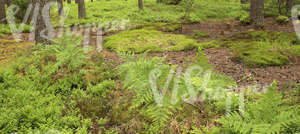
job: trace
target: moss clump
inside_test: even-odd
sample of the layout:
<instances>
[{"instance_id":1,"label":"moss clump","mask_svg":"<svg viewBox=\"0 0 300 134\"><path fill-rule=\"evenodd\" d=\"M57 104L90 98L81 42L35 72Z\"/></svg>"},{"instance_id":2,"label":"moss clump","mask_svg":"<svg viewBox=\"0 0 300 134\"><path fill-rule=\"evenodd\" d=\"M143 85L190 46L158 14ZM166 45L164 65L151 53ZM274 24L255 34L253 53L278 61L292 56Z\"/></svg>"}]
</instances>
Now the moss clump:
<instances>
[{"instance_id":1,"label":"moss clump","mask_svg":"<svg viewBox=\"0 0 300 134\"><path fill-rule=\"evenodd\" d=\"M251 67L277 66L284 65L289 63L289 56L300 56L299 52L300 52L300 44L298 39L296 35L287 33L275 32L253 31L245 32L233 35L233 36L219 40L204 43L200 43L199 46L200 48L217 47L225 47L230 49L233 53L233 60L241 62L245 64L246 66Z\"/></svg>"},{"instance_id":2,"label":"moss clump","mask_svg":"<svg viewBox=\"0 0 300 134\"><path fill-rule=\"evenodd\" d=\"M264 42L252 41L250 42L236 42L230 46L230 49L235 53L234 58L234 60L241 61L247 66L250 67L273 66L284 65L289 63L289 57L285 55L283 51L279 49L276 49L273 45L275 44L272 42Z\"/></svg>"},{"instance_id":3,"label":"moss clump","mask_svg":"<svg viewBox=\"0 0 300 134\"><path fill-rule=\"evenodd\" d=\"M198 30L194 30L196 31L193 31L192 37L195 39L203 38L208 37L210 36L206 33L202 32Z\"/></svg>"},{"instance_id":4,"label":"moss clump","mask_svg":"<svg viewBox=\"0 0 300 134\"><path fill-rule=\"evenodd\" d=\"M0 24L0 36L4 36L6 34L11 34L12 32L12 31L9 26L10 25ZM31 31L31 26L27 25L24 25L24 28L22 32L23 32L27 33ZM15 25L18 27L21 27L21 25L19 24Z\"/></svg>"},{"instance_id":5,"label":"moss clump","mask_svg":"<svg viewBox=\"0 0 300 134\"><path fill-rule=\"evenodd\" d=\"M137 29L139 30L125 31L124 31L118 34L108 37L104 39L104 47L118 52L129 52L129 51L137 53L141 53L146 51L155 52L172 51L176 51L189 50L194 48L197 44L196 40L190 39L182 35L166 34L165 34L159 31L153 30L141 29Z\"/></svg>"},{"instance_id":6,"label":"moss clump","mask_svg":"<svg viewBox=\"0 0 300 134\"><path fill-rule=\"evenodd\" d=\"M220 46L219 47L220 43L220 42L216 40L211 40L213 41L203 42L202 42L198 44L198 48L201 50L214 47L219 48Z\"/></svg>"},{"instance_id":7,"label":"moss clump","mask_svg":"<svg viewBox=\"0 0 300 134\"><path fill-rule=\"evenodd\" d=\"M31 42L17 42L13 40L0 39L0 65L2 65L10 61L14 58L16 53L19 51L23 51L33 46L33 43Z\"/></svg>"},{"instance_id":8,"label":"moss clump","mask_svg":"<svg viewBox=\"0 0 300 134\"><path fill-rule=\"evenodd\" d=\"M138 24L134 24L130 27L133 27L130 29L142 29L142 28L144 29L157 30L165 32L173 32L181 29L182 27L182 25L181 24L167 23L136 23Z\"/></svg>"},{"instance_id":9,"label":"moss clump","mask_svg":"<svg viewBox=\"0 0 300 134\"><path fill-rule=\"evenodd\" d=\"M276 20L278 23L283 24L287 23L289 20L289 19L287 16L283 16L281 15L277 17Z\"/></svg>"}]
</instances>

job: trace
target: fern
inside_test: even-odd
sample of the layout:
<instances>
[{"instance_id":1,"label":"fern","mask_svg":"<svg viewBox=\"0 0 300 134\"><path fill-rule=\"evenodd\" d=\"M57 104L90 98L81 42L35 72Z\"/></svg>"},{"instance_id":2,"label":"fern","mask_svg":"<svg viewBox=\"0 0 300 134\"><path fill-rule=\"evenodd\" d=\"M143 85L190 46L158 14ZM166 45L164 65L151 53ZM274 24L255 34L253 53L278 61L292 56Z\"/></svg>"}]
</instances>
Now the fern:
<instances>
[{"instance_id":1,"label":"fern","mask_svg":"<svg viewBox=\"0 0 300 134\"><path fill-rule=\"evenodd\" d=\"M123 81L123 89L129 89L134 91L135 95L130 104L131 105L129 109L132 112L136 110L141 109L138 113L151 120L155 126L159 126L164 125L168 121L175 111L180 109L180 105L173 105L167 100L171 98L167 93L163 100L164 104L162 105L157 104L155 100L154 101L154 96L151 87L151 83L149 78L149 74L155 69L161 70L160 77L156 80L158 87L157 87L160 93L165 87L168 93L169 89L165 84L167 78L173 67L165 64L163 64L163 59L158 58L154 58L148 59L143 56L134 61L129 61L121 65L118 70Z\"/></svg>"},{"instance_id":2,"label":"fern","mask_svg":"<svg viewBox=\"0 0 300 134\"><path fill-rule=\"evenodd\" d=\"M248 102L245 107L246 108L242 116L237 112L232 112L229 116L221 118L219 121L224 129L228 131L233 133L244 134L270 134L289 133L293 133L300 132L299 120L300 118L300 106L298 105L294 106L290 106L283 103L285 102L281 94L276 91L276 86L273 85L267 92L267 93L262 95L257 101L253 102Z\"/></svg>"}]
</instances>

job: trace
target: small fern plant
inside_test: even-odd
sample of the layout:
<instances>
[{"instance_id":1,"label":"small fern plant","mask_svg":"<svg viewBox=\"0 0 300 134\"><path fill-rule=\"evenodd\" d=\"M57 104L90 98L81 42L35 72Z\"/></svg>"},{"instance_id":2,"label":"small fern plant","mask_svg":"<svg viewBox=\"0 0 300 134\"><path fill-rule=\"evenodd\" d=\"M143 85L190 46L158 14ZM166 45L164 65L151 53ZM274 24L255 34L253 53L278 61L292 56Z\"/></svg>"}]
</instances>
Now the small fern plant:
<instances>
[{"instance_id":1,"label":"small fern plant","mask_svg":"<svg viewBox=\"0 0 300 134\"><path fill-rule=\"evenodd\" d=\"M134 96L130 104L129 110L134 113L136 113L142 116L147 119L151 120L153 126L159 126L163 127L166 123L171 117L175 111L180 110L180 104L171 104L169 100L170 98L170 88L172 84L169 80L170 86L166 86L165 83L168 83L167 77L170 75L170 71L176 66L170 66L163 63L164 59L155 57L150 59L148 59L142 56L133 61L132 58L128 58L132 60L127 62L119 66L118 70L120 75L123 82L123 89L131 90L134 92ZM162 105L156 103L149 76L154 69L159 69L161 72L160 77L156 81L155 85L157 85L158 92L163 92L163 89L167 89L163 101Z\"/></svg>"}]
</instances>

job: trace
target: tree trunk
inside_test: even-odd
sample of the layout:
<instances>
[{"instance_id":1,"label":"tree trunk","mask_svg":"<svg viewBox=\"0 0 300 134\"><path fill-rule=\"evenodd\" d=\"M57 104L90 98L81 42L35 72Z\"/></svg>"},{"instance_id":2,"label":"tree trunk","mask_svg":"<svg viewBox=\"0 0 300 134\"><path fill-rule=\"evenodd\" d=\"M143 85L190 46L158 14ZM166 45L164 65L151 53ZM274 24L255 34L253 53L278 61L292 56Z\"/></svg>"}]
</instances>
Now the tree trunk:
<instances>
[{"instance_id":1,"label":"tree trunk","mask_svg":"<svg viewBox=\"0 0 300 134\"><path fill-rule=\"evenodd\" d=\"M0 0L0 24L7 24L6 15L5 4L5 0Z\"/></svg>"},{"instance_id":2,"label":"tree trunk","mask_svg":"<svg viewBox=\"0 0 300 134\"><path fill-rule=\"evenodd\" d=\"M77 0L78 8L78 18L81 19L85 19L86 17L85 3L84 0Z\"/></svg>"},{"instance_id":3,"label":"tree trunk","mask_svg":"<svg viewBox=\"0 0 300 134\"><path fill-rule=\"evenodd\" d=\"M247 4L249 1L250 0L241 0L241 4Z\"/></svg>"},{"instance_id":4,"label":"tree trunk","mask_svg":"<svg viewBox=\"0 0 300 134\"><path fill-rule=\"evenodd\" d=\"M293 0L286 0L286 13L287 17L289 14L290 16L291 10L294 4Z\"/></svg>"},{"instance_id":5,"label":"tree trunk","mask_svg":"<svg viewBox=\"0 0 300 134\"><path fill-rule=\"evenodd\" d=\"M258 28L263 28L264 26L264 0L251 0L251 5L250 9L251 7L250 11L251 23L254 24L255 27Z\"/></svg>"},{"instance_id":6,"label":"tree trunk","mask_svg":"<svg viewBox=\"0 0 300 134\"><path fill-rule=\"evenodd\" d=\"M283 2L283 0L278 0L278 11L281 16L282 14L282 12L281 7L283 6L281 6Z\"/></svg>"},{"instance_id":7,"label":"tree trunk","mask_svg":"<svg viewBox=\"0 0 300 134\"><path fill-rule=\"evenodd\" d=\"M57 0L58 5L59 9L57 10L59 10L59 14L60 16L64 16L64 14L63 1L61 0Z\"/></svg>"},{"instance_id":8,"label":"tree trunk","mask_svg":"<svg viewBox=\"0 0 300 134\"><path fill-rule=\"evenodd\" d=\"M35 40L35 44L41 43L44 44L50 44L50 41L46 38L44 36L43 38L41 32L42 34L43 30L46 30L47 32L46 22L44 21L51 21L49 20L44 20L43 15L43 9L48 1L49 0L34 0L33 3L34 5L38 4L39 6L39 10L35 21L37 21L33 23L35 23L34 34ZM49 18L50 20L50 17Z\"/></svg>"},{"instance_id":9,"label":"tree trunk","mask_svg":"<svg viewBox=\"0 0 300 134\"><path fill-rule=\"evenodd\" d=\"M4 0L6 1L6 5L9 6L11 5L11 0Z\"/></svg>"},{"instance_id":10,"label":"tree trunk","mask_svg":"<svg viewBox=\"0 0 300 134\"><path fill-rule=\"evenodd\" d=\"M71 0L67 0L67 3L70 4L71 4Z\"/></svg>"},{"instance_id":11,"label":"tree trunk","mask_svg":"<svg viewBox=\"0 0 300 134\"><path fill-rule=\"evenodd\" d=\"M143 0L138 0L138 6L140 10L143 10Z\"/></svg>"}]
</instances>

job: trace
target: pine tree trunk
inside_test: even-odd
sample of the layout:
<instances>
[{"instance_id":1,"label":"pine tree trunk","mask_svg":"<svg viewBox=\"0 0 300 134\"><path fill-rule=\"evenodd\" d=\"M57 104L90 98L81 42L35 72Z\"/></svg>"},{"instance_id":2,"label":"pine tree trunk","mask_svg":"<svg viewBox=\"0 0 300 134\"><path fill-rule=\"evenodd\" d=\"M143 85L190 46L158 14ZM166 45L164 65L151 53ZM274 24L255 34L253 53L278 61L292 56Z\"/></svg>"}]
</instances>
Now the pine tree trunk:
<instances>
[{"instance_id":1,"label":"pine tree trunk","mask_svg":"<svg viewBox=\"0 0 300 134\"><path fill-rule=\"evenodd\" d=\"M81 19L85 19L86 17L85 3L84 0L77 0L78 8L78 18Z\"/></svg>"},{"instance_id":2,"label":"pine tree trunk","mask_svg":"<svg viewBox=\"0 0 300 134\"><path fill-rule=\"evenodd\" d=\"M58 5L59 9L57 10L59 10L59 14L60 16L64 16L64 14L63 1L61 0L57 0Z\"/></svg>"},{"instance_id":3,"label":"pine tree trunk","mask_svg":"<svg viewBox=\"0 0 300 134\"><path fill-rule=\"evenodd\" d=\"M286 15L289 15L291 12L291 10L293 6L294 5L293 0L286 0Z\"/></svg>"},{"instance_id":4,"label":"pine tree trunk","mask_svg":"<svg viewBox=\"0 0 300 134\"><path fill-rule=\"evenodd\" d=\"M0 0L0 24L7 24L6 15L5 4L5 0Z\"/></svg>"},{"instance_id":5,"label":"pine tree trunk","mask_svg":"<svg viewBox=\"0 0 300 134\"><path fill-rule=\"evenodd\" d=\"M252 25L253 23L255 27L258 28L263 28L264 24L264 0L251 0L251 5L250 14Z\"/></svg>"},{"instance_id":6,"label":"pine tree trunk","mask_svg":"<svg viewBox=\"0 0 300 134\"><path fill-rule=\"evenodd\" d=\"M47 39L41 36L42 31L47 29L45 21L51 21L49 20L44 20L43 15L42 9L43 9L48 1L49 0L34 0L33 3L34 5L39 4L39 9L35 24L34 33L35 40L35 44L41 43L44 44L50 44L50 41Z\"/></svg>"},{"instance_id":7,"label":"pine tree trunk","mask_svg":"<svg viewBox=\"0 0 300 134\"><path fill-rule=\"evenodd\" d=\"M138 6L140 10L143 10L143 1L142 0L138 0Z\"/></svg>"},{"instance_id":8,"label":"pine tree trunk","mask_svg":"<svg viewBox=\"0 0 300 134\"><path fill-rule=\"evenodd\" d=\"M6 1L6 5L9 6L11 5L11 0L4 0Z\"/></svg>"},{"instance_id":9,"label":"pine tree trunk","mask_svg":"<svg viewBox=\"0 0 300 134\"><path fill-rule=\"evenodd\" d=\"M247 4L249 1L250 0L241 0L241 4Z\"/></svg>"}]
</instances>

